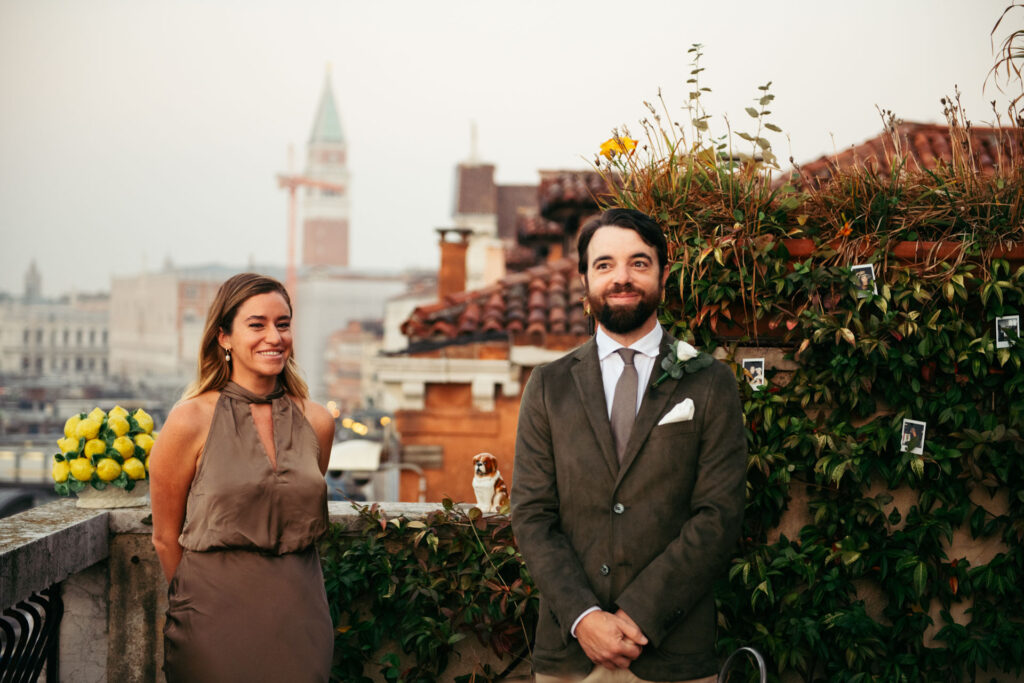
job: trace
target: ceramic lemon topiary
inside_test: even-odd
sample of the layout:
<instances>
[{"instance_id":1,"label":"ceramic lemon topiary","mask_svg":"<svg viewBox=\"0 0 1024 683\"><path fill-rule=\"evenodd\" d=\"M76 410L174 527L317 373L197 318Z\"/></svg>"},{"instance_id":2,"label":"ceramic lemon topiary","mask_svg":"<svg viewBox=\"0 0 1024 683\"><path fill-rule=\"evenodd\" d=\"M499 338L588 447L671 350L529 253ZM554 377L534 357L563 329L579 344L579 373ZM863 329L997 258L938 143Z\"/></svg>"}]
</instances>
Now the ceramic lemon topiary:
<instances>
[{"instance_id":1,"label":"ceramic lemon topiary","mask_svg":"<svg viewBox=\"0 0 1024 683\"><path fill-rule=\"evenodd\" d=\"M59 452L55 454L52 472L57 494L69 496L75 494L80 496L79 505L87 497L101 491L115 493L114 497L134 491L138 499L137 487L148 488L148 456L155 439L153 418L140 408L131 413L120 406L116 406L107 413L98 408L69 417L64 426L64 438L58 439ZM114 507L110 496L105 496L100 507Z\"/></svg>"}]
</instances>

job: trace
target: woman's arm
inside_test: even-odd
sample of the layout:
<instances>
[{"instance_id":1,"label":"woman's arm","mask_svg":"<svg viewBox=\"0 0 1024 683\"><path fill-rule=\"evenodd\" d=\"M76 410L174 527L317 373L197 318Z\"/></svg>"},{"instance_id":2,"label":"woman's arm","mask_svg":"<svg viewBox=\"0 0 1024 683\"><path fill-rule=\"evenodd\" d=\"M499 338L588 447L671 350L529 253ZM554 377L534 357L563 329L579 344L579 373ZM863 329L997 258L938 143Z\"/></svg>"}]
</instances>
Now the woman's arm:
<instances>
[{"instance_id":1,"label":"woman's arm","mask_svg":"<svg viewBox=\"0 0 1024 683\"><path fill-rule=\"evenodd\" d=\"M203 441L210 426L210 417L203 408L203 397L196 397L180 404L172 410L152 449L150 457L150 488L153 528L153 543L167 580L172 579L182 555L179 537L183 527L187 497L195 472Z\"/></svg>"},{"instance_id":2,"label":"woman's arm","mask_svg":"<svg viewBox=\"0 0 1024 683\"><path fill-rule=\"evenodd\" d=\"M309 399L305 399L304 412L316 435L320 447L319 462L319 467L321 474L325 474L329 463L335 430L335 423L333 418L325 407Z\"/></svg>"}]
</instances>

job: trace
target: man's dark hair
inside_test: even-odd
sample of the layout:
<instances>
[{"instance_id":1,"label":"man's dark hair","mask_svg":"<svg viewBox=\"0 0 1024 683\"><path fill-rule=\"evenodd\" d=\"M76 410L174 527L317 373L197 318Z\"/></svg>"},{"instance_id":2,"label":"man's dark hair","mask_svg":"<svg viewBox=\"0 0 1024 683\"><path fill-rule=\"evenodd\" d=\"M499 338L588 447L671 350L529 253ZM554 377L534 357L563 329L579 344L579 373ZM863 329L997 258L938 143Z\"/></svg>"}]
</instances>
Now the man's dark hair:
<instances>
[{"instance_id":1,"label":"man's dark hair","mask_svg":"<svg viewBox=\"0 0 1024 683\"><path fill-rule=\"evenodd\" d=\"M606 210L601 214L587 222L580 230L577 240L577 245L579 261L578 266L579 273L585 275L587 271L587 250L594 233L601 227L612 226L632 230L638 233L643 242L655 248L658 258L659 270L663 270L668 263L667 252L667 242L662 228L654 219L639 211L631 209L616 208Z\"/></svg>"}]
</instances>

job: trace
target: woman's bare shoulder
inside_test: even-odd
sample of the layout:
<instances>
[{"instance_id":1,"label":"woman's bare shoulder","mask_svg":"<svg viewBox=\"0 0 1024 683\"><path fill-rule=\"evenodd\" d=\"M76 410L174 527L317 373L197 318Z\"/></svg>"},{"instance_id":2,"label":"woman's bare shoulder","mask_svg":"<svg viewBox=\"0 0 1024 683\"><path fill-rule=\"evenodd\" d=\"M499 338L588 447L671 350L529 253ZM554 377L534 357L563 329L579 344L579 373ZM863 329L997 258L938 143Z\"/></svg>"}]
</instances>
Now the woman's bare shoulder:
<instances>
[{"instance_id":1,"label":"woman's bare shoulder","mask_svg":"<svg viewBox=\"0 0 1024 683\"><path fill-rule=\"evenodd\" d=\"M308 398L295 400L300 401L304 415L320 439L333 438L334 430L335 426L334 419L329 412L326 407Z\"/></svg>"},{"instance_id":2,"label":"woman's bare shoulder","mask_svg":"<svg viewBox=\"0 0 1024 683\"><path fill-rule=\"evenodd\" d=\"M205 434L209 429L220 392L214 391L209 391L181 401L175 405L169 414L164 428L164 432L169 428L179 432L183 435L190 435Z\"/></svg>"}]
</instances>

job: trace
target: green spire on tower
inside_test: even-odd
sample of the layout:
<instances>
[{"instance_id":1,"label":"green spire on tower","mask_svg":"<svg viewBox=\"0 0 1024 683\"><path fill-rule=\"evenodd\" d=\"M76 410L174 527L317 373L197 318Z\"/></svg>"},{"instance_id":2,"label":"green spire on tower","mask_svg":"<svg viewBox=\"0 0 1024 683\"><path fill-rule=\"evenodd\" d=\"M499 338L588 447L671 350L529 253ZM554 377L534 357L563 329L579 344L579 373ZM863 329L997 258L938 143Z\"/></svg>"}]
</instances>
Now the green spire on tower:
<instances>
[{"instance_id":1,"label":"green spire on tower","mask_svg":"<svg viewBox=\"0 0 1024 683\"><path fill-rule=\"evenodd\" d=\"M331 75L330 66L328 66L323 92L309 140L310 144L321 142L334 143L341 143L345 141L331 85Z\"/></svg>"}]
</instances>

